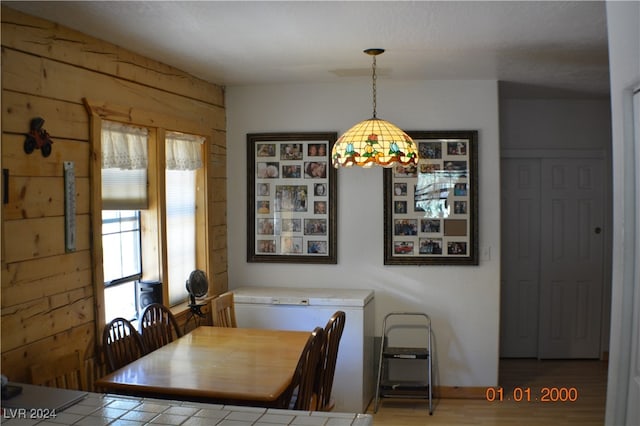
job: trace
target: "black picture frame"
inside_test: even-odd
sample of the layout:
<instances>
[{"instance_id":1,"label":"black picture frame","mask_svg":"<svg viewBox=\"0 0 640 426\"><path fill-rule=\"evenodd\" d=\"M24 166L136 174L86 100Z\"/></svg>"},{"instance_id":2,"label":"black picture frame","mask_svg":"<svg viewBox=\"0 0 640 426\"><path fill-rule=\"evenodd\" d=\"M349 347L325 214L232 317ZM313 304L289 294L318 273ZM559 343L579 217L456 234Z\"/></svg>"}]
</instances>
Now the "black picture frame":
<instances>
[{"instance_id":1,"label":"black picture frame","mask_svg":"<svg viewBox=\"0 0 640 426\"><path fill-rule=\"evenodd\" d=\"M331 166L330 154L337 137L337 132L300 132L296 133L247 133L247 167L248 171L247 200L247 262L255 262L333 264L337 264L337 170Z\"/></svg>"},{"instance_id":2,"label":"black picture frame","mask_svg":"<svg viewBox=\"0 0 640 426\"><path fill-rule=\"evenodd\" d=\"M459 131L407 131L418 147L420 159L417 166L402 167L398 166L384 170L384 265L478 265L478 130Z\"/></svg>"}]
</instances>

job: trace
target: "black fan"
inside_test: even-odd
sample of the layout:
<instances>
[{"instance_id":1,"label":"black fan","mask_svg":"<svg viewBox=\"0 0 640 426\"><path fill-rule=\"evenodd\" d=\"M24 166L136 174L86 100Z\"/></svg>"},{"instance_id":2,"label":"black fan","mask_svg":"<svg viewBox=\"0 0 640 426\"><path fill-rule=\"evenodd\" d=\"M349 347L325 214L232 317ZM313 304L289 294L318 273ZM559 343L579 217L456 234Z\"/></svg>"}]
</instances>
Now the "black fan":
<instances>
[{"instance_id":1,"label":"black fan","mask_svg":"<svg viewBox=\"0 0 640 426\"><path fill-rule=\"evenodd\" d=\"M189 307L190 307L192 313L202 317L205 315L201 311L202 304L197 304L195 299L205 296L208 291L208 281L204 271L196 269L190 273L188 280L186 282L186 288L189 293L190 299Z\"/></svg>"}]
</instances>

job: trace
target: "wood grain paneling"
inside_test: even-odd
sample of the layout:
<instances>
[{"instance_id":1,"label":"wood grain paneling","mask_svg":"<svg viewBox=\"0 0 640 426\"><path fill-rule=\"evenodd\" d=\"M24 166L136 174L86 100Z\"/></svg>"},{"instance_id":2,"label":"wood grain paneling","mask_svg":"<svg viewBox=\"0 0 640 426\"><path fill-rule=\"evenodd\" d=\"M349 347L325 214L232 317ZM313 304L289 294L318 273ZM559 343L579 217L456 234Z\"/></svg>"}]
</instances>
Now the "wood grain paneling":
<instances>
[{"instance_id":1,"label":"wood grain paneling","mask_svg":"<svg viewBox=\"0 0 640 426\"><path fill-rule=\"evenodd\" d=\"M90 219L93 205L97 205L90 174L91 145L90 120L86 107L87 98L100 105L100 116L107 119L130 118L135 122L152 127L161 122L165 129L181 129L206 136L211 143L208 149L207 199L217 201L208 205L207 232L215 237L210 239L209 263L211 290L219 293L227 289L226 256L226 125L223 88L193 77L182 71L56 24L2 7L1 19L2 69L2 129L1 154L2 168L8 171L7 200L2 209L1 327L2 373L17 381L28 381L28 366L33 363L43 363L77 350L83 352L91 382L102 371L101 354L95 352L101 337L96 335L96 306L102 303L102 292L95 292ZM67 253L65 249L63 166L64 161L73 161L76 175L76 251ZM45 159L39 150L27 155L22 148L33 117L42 117L53 142L51 155ZM211 185L211 176L216 177L215 185Z\"/></svg>"},{"instance_id":2,"label":"wood grain paneling","mask_svg":"<svg viewBox=\"0 0 640 426\"><path fill-rule=\"evenodd\" d=\"M33 95L28 95L7 90L2 91L2 120L3 132L22 133L28 133L31 119L35 117L42 117L45 121L43 128L48 132L52 139L63 138L88 141L88 119L85 109L81 103L76 104Z\"/></svg>"},{"instance_id":3,"label":"wood grain paneling","mask_svg":"<svg viewBox=\"0 0 640 426\"><path fill-rule=\"evenodd\" d=\"M28 369L20 367L24 365L28 366L35 363L43 363L63 355L77 350L84 354L85 357L93 357L94 345L93 339L94 335L92 323L86 323L57 334L48 336L42 339L20 347L11 350L5 349L3 343L2 356L2 368L3 374L6 374L13 380L21 382L29 382Z\"/></svg>"},{"instance_id":4,"label":"wood grain paneling","mask_svg":"<svg viewBox=\"0 0 640 426\"><path fill-rule=\"evenodd\" d=\"M9 203L5 205L4 214L4 220L36 218L48 216L64 216L64 178L60 177L15 177L9 179ZM89 178L77 178L75 182L76 190L76 214L89 214L89 201L87 196L89 192Z\"/></svg>"},{"instance_id":5,"label":"wood grain paneling","mask_svg":"<svg viewBox=\"0 0 640 426\"><path fill-rule=\"evenodd\" d=\"M206 119L212 108L223 110L220 106L208 104L194 99L186 99L182 96L162 90L146 87L134 81L124 81L99 72L94 72L56 61L37 57L6 48L1 54L9 79L4 86L21 93L31 93L49 99L55 99L75 103L90 95L94 99L110 100L123 105L136 105L136 110L150 110L169 115L192 120L196 117L202 117L199 125L224 130L224 114L218 114ZM179 110L174 109L177 103L186 104L184 108ZM114 92L114 85L120 90ZM218 118L218 121L211 121L211 118ZM26 75L21 76L22 69Z\"/></svg>"},{"instance_id":6,"label":"wood grain paneling","mask_svg":"<svg viewBox=\"0 0 640 426\"><path fill-rule=\"evenodd\" d=\"M65 239L64 216L5 221L3 225L3 235L6 241L12 243L4 247L5 261L9 263L43 257L61 255L65 254ZM89 232L89 219L88 215L76 215L76 251L90 250Z\"/></svg>"},{"instance_id":7,"label":"wood grain paneling","mask_svg":"<svg viewBox=\"0 0 640 426\"><path fill-rule=\"evenodd\" d=\"M97 71L124 81L134 81L169 92L177 93L184 97L199 99L213 105L224 106L224 94L220 87L194 77L177 69L83 34L42 19L26 15L8 8L2 8L2 45L26 52L42 58L49 58L78 67Z\"/></svg>"},{"instance_id":8,"label":"wood grain paneling","mask_svg":"<svg viewBox=\"0 0 640 426\"><path fill-rule=\"evenodd\" d=\"M60 138L53 138L52 152L50 156L45 158L37 151L29 155L25 155L23 146L25 138L24 134L13 134L3 133L2 138L2 164L10 167L10 179L14 176L27 176L31 177L44 176L63 176L63 161L70 161L74 162L76 178L89 178L89 145L87 141L76 141ZM29 131L27 126L23 133Z\"/></svg>"},{"instance_id":9,"label":"wood grain paneling","mask_svg":"<svg viewBox=\"0 0 640 426\"><path fill-rule=\"evenodd\" d=\"M2 271L2 308L13 306L19 306L27 302L41 299L56 294L67 292L77 288L82 288L91 284L90 251L84 250L57 256L44 257L28 261L17 262L8 264ZM59 273L60 269L65 273Z\"/></svg>"},{"instance_id":10,"label":"wood grain paneling","mask_svg":"<svg viewBox=\"0 0 640 426\"><path fill-rule=\"evenodd\" d=\"M2 351L9 350L58 334L63 333L76 326L90 321L93 317L93 299L91 286L86 286L61 295L53 296L2 309ZM66 298L66 304L60 303L61 298Z\"/></svg>"}]
</instances>

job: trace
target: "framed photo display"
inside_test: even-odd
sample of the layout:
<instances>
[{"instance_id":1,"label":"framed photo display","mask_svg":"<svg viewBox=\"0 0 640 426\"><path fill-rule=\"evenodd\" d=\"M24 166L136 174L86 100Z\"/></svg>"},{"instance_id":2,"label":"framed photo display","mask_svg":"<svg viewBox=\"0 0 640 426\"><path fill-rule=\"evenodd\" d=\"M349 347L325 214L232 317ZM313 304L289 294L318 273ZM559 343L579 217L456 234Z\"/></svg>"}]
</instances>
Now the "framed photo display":
<instances>
[{"instance_id":1,"label":"framed photo display","mask_svg":"<svg viewBox=\"0 0 640 426\"><path fill-rule=\"evenodd\" d=\"M384 218L384 264L392 265L478 265L478 190L477 131L409 131L417 146L420 158L418 165L406 167L398 166L384 170L384 191L385 195Z\"/></svg>"},{"instance_id":2,"label":"framed photo display","mask_svg":"<svg viewBox=\"0 0 640 426\"><path fill-rule=\"evenodd\" d=\"M337 194L337 173L335 168L331 167L330 154L337 137L337 132L318 132L314 133L269 133L247 134L248 171L247 262L315 263L337 264L336 242Z\"/></svg>"}]
</instances>

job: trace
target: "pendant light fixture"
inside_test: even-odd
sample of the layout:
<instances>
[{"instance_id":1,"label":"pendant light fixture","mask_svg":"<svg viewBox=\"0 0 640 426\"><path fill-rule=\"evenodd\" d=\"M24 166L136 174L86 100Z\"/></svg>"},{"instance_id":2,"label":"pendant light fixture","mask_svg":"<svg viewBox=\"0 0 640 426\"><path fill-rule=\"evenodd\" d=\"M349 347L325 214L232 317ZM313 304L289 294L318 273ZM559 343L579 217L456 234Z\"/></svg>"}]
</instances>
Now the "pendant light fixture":
<instances>
[{"instance_id":1,"label":"pendant light fixture","mask_svg":"<svg viewBox=\"0 0 640 426\"><path fill-rule=\"evenodd\" d=\"M333 147L331 156L334 167L348 167L354 164L363 167L370 167L375 164L384 167L417 165L418 159L418 153L414 142L406 133L393 124L376 116L376 57L384 52L384 49L367 49L363 52L373 57L372 74L373 110L372 118L359 122L339 137Z\"/></svg>"}]
</instances>

